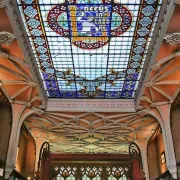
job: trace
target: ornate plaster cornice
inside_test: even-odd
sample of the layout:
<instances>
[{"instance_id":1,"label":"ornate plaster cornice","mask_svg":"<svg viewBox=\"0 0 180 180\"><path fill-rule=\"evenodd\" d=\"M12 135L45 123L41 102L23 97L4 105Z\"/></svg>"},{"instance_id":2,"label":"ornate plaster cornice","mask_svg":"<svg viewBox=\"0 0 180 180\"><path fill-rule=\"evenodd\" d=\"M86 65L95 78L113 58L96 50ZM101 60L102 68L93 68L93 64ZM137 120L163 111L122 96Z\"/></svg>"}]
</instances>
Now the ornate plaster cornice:
<instances>
[{"instance_id":1,"label":"ornate plaster cornice","mask_svg":"<svg viewBox=\"0 0 180 180\"><path fill-rule=\"evenodd\" d=\"M173 34L168 34L163 38L167 41L166 42L172 46L179 44L180 44L180 33L171 33Z\"/></svg>"},{"instance_id":2,"label":"ornate plaster cornice","mask_svg":"<svg viewBox=\"0 0 180 180\"><path fill-rule=\"evenodd\" d=\"M151 65L154 64L156 58L155 58L159 50L165 36L168 26L170 20L174 11L175 5L175 0L164 0L162 5L161 12L159 16L158 21L155 27L155 31L153 37L152 42L147 55L145 63L141 76L138 88L135 95L135 102L136 106L138 106L140 101L140 97L141 97L144 91L144 86L147 81L147 80L152 69L153 68L148 68L153 66Z\"/></svg>"},{"instance_id":3,"label":"ornate plaster cornice","mask_svg":"<svg viewBox=\"0 0 180 180\"><path fill-rule=\"evenodd\" d=\"M133 100L113 100L109 99L105 100L100 100L78 99L78 102L76 99L72 100L66 99L61 100L57 99L48 99L47 107L47 111L64 111L85 112L134 112L136 111Z\"/></svg>"},{"instance_id":4,"label":"ornate plaster cornice","mask_svg":"<svg viewBox=\"0 0 180 180\"><path fill-rule=\"evenodd\" d=\"M4 32L0 32L0 44L4 44L9 45L14 41L15 37L12 33L7 32L3 31Z\"/></svg>"},{"instance_id":5,"label":"ornate plaster cornice","mask_svg":"<svg viewBox=\"0 0 180 180\"><path fill-rule=\"evenodd\" d=\"M25 28L20 15L16 2L17 1L11 0L6 0L6 10L12 26L14 32L22 50L26 61L29 66L33 79L36 83L37 84L37 88L39 95L42 99L43 105L47 106L46 105L47 98L47 94L44 88L42 80L40 75L38 69L35 58L33 54L32 49L29 42L25 29Z\"/></svg>"}]
</instances>

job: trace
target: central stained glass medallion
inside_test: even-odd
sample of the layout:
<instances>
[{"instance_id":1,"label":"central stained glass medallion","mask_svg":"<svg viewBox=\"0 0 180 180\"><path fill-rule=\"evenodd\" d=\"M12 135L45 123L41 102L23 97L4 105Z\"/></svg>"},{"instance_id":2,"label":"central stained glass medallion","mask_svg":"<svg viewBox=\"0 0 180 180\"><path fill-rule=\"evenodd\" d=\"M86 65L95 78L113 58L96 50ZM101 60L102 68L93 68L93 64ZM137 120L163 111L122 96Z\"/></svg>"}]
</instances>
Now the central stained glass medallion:
<instances>
[{"instance_id":1,"label":"central stained glass medallion","mask_svg":"<svg viewBox=\"0 0 180 180\"><path fill-rule=\"evenodd\" d=\"M76 46L80 48L87 49L96 49L101 47L107 44L110 36L118 36L123 33L127 31L130 26L132 21L132 17L130 11L124 6L120 5L116 5L112 6L112 5L105 4L105 0L103 3L90 5L84 4L79 4L74 1L74 5L67 5L63 4L55 6L49 11L47 19L48 19L48 23L52 30L57 33L65 37L69 36L72 37L71 42Z\"/></svg>"}]
</instances>

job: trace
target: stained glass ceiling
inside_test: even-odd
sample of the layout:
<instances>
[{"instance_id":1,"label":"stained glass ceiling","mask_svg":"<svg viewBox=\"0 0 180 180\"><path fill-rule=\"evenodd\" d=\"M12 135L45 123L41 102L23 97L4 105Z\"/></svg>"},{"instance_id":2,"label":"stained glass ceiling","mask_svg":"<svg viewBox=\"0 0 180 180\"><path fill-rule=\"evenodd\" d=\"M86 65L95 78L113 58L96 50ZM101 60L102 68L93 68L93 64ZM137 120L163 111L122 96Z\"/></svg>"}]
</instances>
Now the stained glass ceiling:
<instances>
[{"instance_id":1,"label":"stained glass ceiling","mask_svg":"<svg viewBox=\"0 0 180 180\"><path fill-rule=\"evenodd\" d=\"M158 0L17 0L19 8L32 48L35 57L44 83L45 88L49 97L62 98L95 98L132 99L137 88L143 66L147 53L148 48L151 42L155 26L159 13L162 1Z\"/></svg>"}]
</instances>

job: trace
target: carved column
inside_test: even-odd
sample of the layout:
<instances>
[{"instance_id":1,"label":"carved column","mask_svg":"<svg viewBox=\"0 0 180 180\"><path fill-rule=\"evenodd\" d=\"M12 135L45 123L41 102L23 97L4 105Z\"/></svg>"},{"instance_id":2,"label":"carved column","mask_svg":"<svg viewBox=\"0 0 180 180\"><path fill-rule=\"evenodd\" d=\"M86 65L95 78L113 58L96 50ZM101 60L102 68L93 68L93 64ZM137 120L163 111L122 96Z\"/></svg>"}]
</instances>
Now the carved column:
<instances>
[{"instance_id":1,"label":"carved column","mask_svg":"<svg viewBox=\"0 0 180 180\"><path fill-rule=\"evenodd\" d=\"M44 140L36 138L35 140L36 142L36 159L35 164L34 177L36 176L36 173L38 169L38 164L40 151L41 147L44 142Z\"/></svg>"},{"instance_id":2,"label":"carved column","mask_svg":"<svg viewBox=\"0 0 180 180\"><path fill-rule=\"evenodd\" d=\"M149 180L149 171L148 166L147 151L147 145L148 139L143 139L138 141L137 142L137 143L139 146L141 153L142 158L143 168L145 174L146 180Z\"/></svg>"},{"instance_id":3,"label":"carved column","mask_svg":"<svg viewBox=\"0 0 180 180\"><path fill-rule=\"evenodd\" d=\"M8 150L6 162L5 173L5 178L8 179L9 177L9 176L15 167L18 143L19 142L20 130L21 126L23 122L28 116L34 112L33 110L27 109L25 105L16 104L12 104L12 128L10 137Z\"/></svg>"},{"instance_id":4,"label":"carved column","mask_svg":"<svg viewBox=\"0 0 180 180\"><path fill-rule=\"evenodd\" d=\"M175 180L176 178L177 180L177 170L175 154L173 141L172 136L170 124L170 109L171 105L169 104L165 104L167 105L158 106L157 109L158 109L161 116L162 117L163 125L161 126L163 135L165 151L166 161L167 167L169 171Z\"/></svg>"}]
</instances>

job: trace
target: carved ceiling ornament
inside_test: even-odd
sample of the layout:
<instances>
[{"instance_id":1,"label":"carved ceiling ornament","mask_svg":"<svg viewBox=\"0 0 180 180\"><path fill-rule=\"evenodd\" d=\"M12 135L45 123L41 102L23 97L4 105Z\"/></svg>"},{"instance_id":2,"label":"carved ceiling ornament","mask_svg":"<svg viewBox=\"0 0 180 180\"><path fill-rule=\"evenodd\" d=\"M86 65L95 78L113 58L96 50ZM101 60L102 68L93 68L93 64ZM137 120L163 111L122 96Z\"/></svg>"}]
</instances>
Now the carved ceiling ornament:
<instances>
[{"instance_id":1,"label":"carved ceiling ornament","mask_svg":"<svg viewBox=\"0 0 180 180\"><path fill-rule=\"evenodd\" d=\"M180 0L176 0L175 3L178 5L180 5Z\"/></svg>"},{"instance_id":2,"label":"carved ceiling ornament","mask_svg":"<svg viewBox=\"0 0 180 180\"><path fill-rule=\"evenodd\" d=\"M9 45L14 41L15 37L12 33L7 32L3 31L4 32L0 32L0 45L5 44L5 45Z\"/></svg>"},{"instance_id":3,"label":"carved ceiling ornament","mask_svg":"<svg viewBox=\"0 0 180 180\"><path fill-rule=\"evenodd\" d=\"M0 8L4 8L6 5L6 0L0 0Z\"/></svg>"},{"instance_id":4,"label":"carved ceiling ornament","mask_svg":"<svg viewBox=\"0 0 180 180\"><path fill-rule=\"evenodd\" d=\"M160 68L160 64L157 63L151 66L152 70L158 70Z\"/></svg>"},{"instance_id":5,"label":"carved ceiling ornament","mask_svg":"<svg viewBox=\"0 0 180 180\"><path fill-rule=\"evenodd\" d=\"M151 134L151 128L155 129L158 125L157 121L149 116L148 115L148 110L144 111L140 111L139 113L117 113L113 114L101 113L91 113L91 115L87 112L77 113L63 112L65 113L51 112L49 113L47 112L41 115L36 112L34 116L29 117L25 124L30 130L33 136L42 139L48 140L51 146L52 152L57 153L124 153L128 153L129 142L135 141L137 137L140 139L145 137L148 138ZM145 118L144 115L147 115Z\"/></svg>"},{"instance_id":6,"label":"carved ceiling ornament","mask_svg":"<svg viewBox=\"0 0 180 180\"><path fill-rule=\"evenodd\" d=\"M170 34L167 34L164 38L168 44L170 44L172 46L176 46L174 45L180 44L180 33L174 33Z\"/></svg>"},{"instance_id":7,"label":"carved ceiling ornament","mask_svg":"<svg viewBox=\"0 0 180 180\"><path fill-rule=\"evenodd\" d=\"M179 49L176 53L175 51L174 57L176 58L180 58L180 51Z\"/></svg>"}]
</instances>

